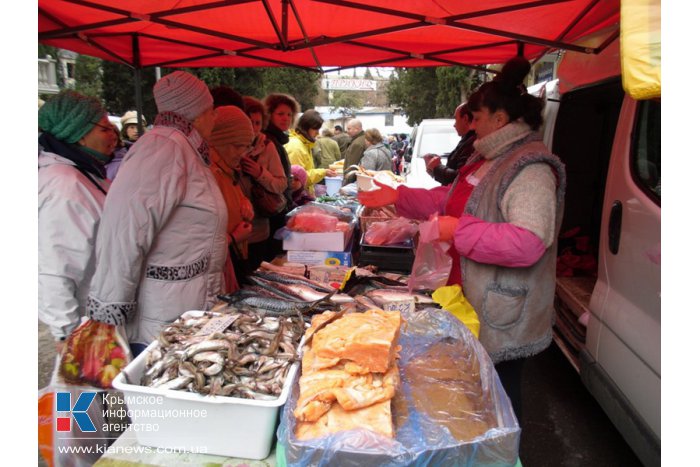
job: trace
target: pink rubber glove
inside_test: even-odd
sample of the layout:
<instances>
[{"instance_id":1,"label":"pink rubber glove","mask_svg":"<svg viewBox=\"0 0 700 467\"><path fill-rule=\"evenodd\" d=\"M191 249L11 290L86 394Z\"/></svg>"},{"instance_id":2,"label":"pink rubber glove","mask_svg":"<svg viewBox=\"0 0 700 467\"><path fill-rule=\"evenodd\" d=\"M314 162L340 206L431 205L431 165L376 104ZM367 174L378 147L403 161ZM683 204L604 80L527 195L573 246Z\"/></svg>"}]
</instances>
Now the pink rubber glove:
<instances>
[{"instance_id":1,"label":"pink rubber glove","mask_svg":"<svg viewBox=\"0 0 700 467\"><path fill-rule=\"evenodd\" d=\"M373 182L380 188L375 190L358 192L357 197L359 202L365 206L373 208L394 204L398 199L398 191L395 189L376 180Z\"/></svg>"},{"instance_id":2,"label":"pink rubber glove","mask_svg":"<svg viewBox=\"0 0 700 467\"><path fill-rule=\"evenodd\" d=\"M454 234L458 224L459 220L458 218L450 216L438 216L439 240L441 241L454 242Z\"/></svg>"}]
</instances>

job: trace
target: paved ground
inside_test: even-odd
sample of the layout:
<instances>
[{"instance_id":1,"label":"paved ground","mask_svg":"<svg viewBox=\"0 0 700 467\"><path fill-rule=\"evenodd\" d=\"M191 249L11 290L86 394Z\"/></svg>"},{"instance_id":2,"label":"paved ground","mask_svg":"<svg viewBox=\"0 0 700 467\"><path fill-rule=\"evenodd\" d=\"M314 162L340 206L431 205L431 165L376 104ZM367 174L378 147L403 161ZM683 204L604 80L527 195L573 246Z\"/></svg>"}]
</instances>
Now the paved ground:
<instances>
[{"instance_id":1,"label":"paved ground","mask_svg":"<svg viewBox=\"0 0 700 467\"><path fill-rule=\"evenodd\" d=\"M55 350L54 341L47 327L43 323L39 322L38 327L38 389L44 388L49 384L55 361ZM38 467L46 467L47 465L39 454L39 458Z\"/></svg>"},{"instance_id":2,"label":"paved ground","mask_svg":"<svg viewBox=\"0 0 700 467\"><path fill-rule=\"evenodd\" d=\"M524 367L522 433L520 452L520 457L524 467L602 467L611 466L638 467L640 463L599 406L581 383L578 375L556 346L552 345L549 349L528 361ZM52 337L45 326L39 322L39 388L45 387L49 382L54 363L55 353ZM38 466L46 466L40 458Z\"/></svg>"},{"instance_id":3,"label":"paved ground","mask_svg":"<svg viewBox=\"0 0 700 467\"><path fill-rule=\"evenodd\" d=\"M595 466L634 467L641 466L640 462L599 406L580 381L580 377L556 346L552 344L547 350L530 359L525 365L523 387L523 413L520 457L524 467L584 467Z\"/></svg>"},{"instance_id":4,"label":"paved ground","mask_svg":"<svg viewBox=\"0 0 700 467\"><path fill-rule=\"evenodd\" d=\"M40 322L39 321L38 328L38 389L45 387L49 384L55 361L55 351L54 340L49 331L47 326Z\"/></svg>"}]
</instances>

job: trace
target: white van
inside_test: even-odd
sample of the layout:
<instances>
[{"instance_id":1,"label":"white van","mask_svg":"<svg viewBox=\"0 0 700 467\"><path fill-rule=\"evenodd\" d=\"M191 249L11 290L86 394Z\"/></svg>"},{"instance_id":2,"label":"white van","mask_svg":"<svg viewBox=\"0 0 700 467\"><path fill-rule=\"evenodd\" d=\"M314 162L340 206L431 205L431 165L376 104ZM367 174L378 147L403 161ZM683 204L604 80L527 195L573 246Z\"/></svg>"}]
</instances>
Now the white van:
<instances>
[{"instance_id":1,"label":"white van","mask_svg":"<svg viewBox=\"0 0 700 467\"><path fill-rule=\"evenodd\" d=\"M423 157L428 154L436 154L441 156L442 163L446 164L448 156L455 148L461 139L454 126L455 119L424 119L412 132L409 139L408 153L410 160L406 173L406 186L430 189L441 185L427 173Z\"/></svg>"},{"instance_id":2,"label":"white van","mask_svg":"<svg viewBox=\"0 0 700 467\"><path fill-rule=\"evenodd\" d=\"M567 53L558 68L558 80L532 92L546 98L544 140L566 165L567 181L564 218L561 230L555 307L556 311L555 341L580 374L583 382L646 467L660 464L661 412L661 345L660 251L661 213L661 99L634 100L622 90L620 75L619 44L612 44L600 55Z\"/></svg>"}]
</instances>

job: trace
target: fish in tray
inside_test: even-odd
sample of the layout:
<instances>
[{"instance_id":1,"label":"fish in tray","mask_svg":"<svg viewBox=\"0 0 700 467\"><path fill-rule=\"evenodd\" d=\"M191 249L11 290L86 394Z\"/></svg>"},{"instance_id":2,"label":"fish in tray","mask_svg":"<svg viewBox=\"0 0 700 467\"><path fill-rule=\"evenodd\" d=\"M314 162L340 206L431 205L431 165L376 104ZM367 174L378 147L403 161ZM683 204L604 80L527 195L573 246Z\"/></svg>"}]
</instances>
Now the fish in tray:
<instances>
[{"instance_id":1,"label":"fish in tray","mask_svg":"<svg viewBox=\"0 0 700 467\"><path fill-rule=\"evenodd\" d=\"M288 372L294 362L298 361L297 348L305 329L303 319L299 316L270 316L263 312L245 307L225 307L217 311L184 313L178 320L164 328L158 337L158 345L148 355L146 367L141 380L141 385L157 388L188 391L208 395L228 396L262 400L273 400L278 398Z\"/></svg>"}]
</instances>

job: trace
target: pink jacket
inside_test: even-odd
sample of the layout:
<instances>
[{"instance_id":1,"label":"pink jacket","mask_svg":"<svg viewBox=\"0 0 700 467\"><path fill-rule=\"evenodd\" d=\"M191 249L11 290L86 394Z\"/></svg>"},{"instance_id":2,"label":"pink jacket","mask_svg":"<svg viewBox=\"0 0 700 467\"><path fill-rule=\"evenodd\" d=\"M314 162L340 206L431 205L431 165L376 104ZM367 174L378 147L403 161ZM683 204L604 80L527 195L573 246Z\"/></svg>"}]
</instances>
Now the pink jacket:
<instances>
[{"instance_id":1,"label":"pink jacket","mask_svg":"<svg viewBox=\"0 0 700 467\"><path fill-rule=\"evenodd\" d=\"M542 240L534 233L524 228L507 223L492 223L481 220L468 214L462 214L455 232L454 243L457 250L461 255L478 262L508 267L526 267L536 263L544 253L546 248ZM435 211L443 216L450 186L437 187L430 190L410 188L401 185L398 189L399 197L396 203L397 213L402 216L420 220L427 220Z\"/></svg>"}]
</instances>

